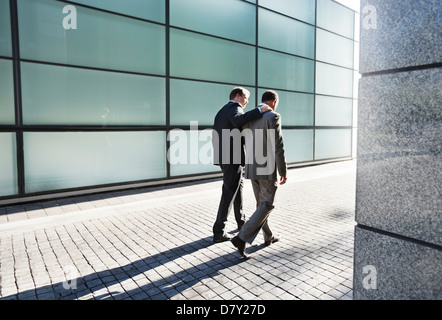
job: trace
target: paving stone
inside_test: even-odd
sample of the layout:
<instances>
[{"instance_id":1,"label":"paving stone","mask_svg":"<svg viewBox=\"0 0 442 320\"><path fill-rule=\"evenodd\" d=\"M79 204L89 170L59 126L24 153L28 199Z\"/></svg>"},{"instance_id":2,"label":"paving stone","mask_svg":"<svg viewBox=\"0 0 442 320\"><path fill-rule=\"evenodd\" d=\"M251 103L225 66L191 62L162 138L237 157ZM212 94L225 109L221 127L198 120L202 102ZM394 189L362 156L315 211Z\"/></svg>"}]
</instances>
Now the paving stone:
<instances>
[{"instance_id":1,"label":"paving stone","mask_svg":"<svg viewBox=\"0 0 442 320\"><path fill-rule=\"evenodd\" d=\"M289 170L288 183L277 190L274 212L269 217L270 227L282 236L280 241L268 247L263 245L263 238L260 233L252 246L247 246L246 250L253 258L244 261L230 242L213 244L211 232L219 202L222 183L221 179L164 187L150 188L83 197L71 198L0 208L0 260L2 271L0 299L90 299L143 300L216 299L225 300L254 299L344 299L352 299L353 236L354 222L355 161L350 161ZM244 182L244 209L248 217L253 213L255 206L253 193L249 179ZM236 224L231 212L226 226L232 236L236 234ZM66 279L77 280L77 290L63 289Z\"/></svg>"},{"instance_id":2,"label":"paving stone","mask_svg":"<svg viewBox=\"0 0 442 320\"><path fill-rule=\"evenodd\" d=\"M47 292L39 294L37 294L38 301L39 300L56 300L56 298L55 294L51 291L52 292Z\"/></svg>"}]
</instances>

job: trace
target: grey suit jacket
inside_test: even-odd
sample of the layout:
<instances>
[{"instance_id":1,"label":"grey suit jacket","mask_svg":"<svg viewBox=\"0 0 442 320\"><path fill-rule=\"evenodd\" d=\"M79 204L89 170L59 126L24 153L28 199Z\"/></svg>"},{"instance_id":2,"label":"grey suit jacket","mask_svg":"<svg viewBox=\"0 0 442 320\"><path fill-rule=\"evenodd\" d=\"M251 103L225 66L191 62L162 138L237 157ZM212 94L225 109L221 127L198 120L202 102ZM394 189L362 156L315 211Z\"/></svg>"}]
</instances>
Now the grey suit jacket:
<instances>
[{"instance_id":1,"label":"grey suit jacket","mask_svg":"<svg viewBox=\"0 0 442 320\"><path fill-rule=\"evenodd\" d=\"M263 114L261 118L250 122L243 125L243 131L242 133L245 138L246 157L245 162L245 178L259 180L277 180L277 171L280 176L287 176L287 166L285 158L284 144L281 129L281 115L275 112L270 111Z\"/></svg>"},{"instance_id":2,"label":"grey suit jacket","mask_svg":"<svg viewBox=\"0 0 442 320\"><path fill-rule=\"evenodd\" d=\"M232 137L228 136L224 140L223 130L233 131L236 128L240 130L245 123L252 121L261 117L261 112L256 108L248 112L244 113L243 109L239 103L230 100L224 107L220 109L216 116L214 121L212 141L214 153L214 165L227 164L244 164L244 145L241 143L235 145L232 141ZM239 154L240 158L235 160L235 151ZM223 151L223 150L229 153L227 156Z\"/></svg>"}]
</instances>

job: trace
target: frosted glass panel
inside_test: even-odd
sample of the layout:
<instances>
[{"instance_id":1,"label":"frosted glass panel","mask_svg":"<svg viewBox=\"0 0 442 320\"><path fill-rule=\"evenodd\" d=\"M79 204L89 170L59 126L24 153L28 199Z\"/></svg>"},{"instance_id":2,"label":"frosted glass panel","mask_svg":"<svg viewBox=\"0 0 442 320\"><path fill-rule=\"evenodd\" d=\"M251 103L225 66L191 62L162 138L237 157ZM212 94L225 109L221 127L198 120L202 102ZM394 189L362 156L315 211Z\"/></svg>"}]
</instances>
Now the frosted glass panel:
<instances>
[{"instance_id":1,"label":"frosted glass panel","mask_svg":"<svg viewBox=\"0 0 442 320\"><path fill-rule=\"evenodd\" d=\"M76 29L64 29L63 20L64 16L62 12L66 3L56 1L40 0L22 0L18 2L21 58L84 66L158 74L165 74L165 27L156 24L150 23L76 6L76 14L77 18Z\"/></svg>"},{"instance_id":2,"label":"frosted glass panel","mask_svg":"<svg viewBox=\"0 0 442 320\"><path fill-rule=\"evenodd\" d=\"M13 77L13 73L12 62L7 60L0 60L0 125L13 124L15 123L14 98Z\"/></svg>"},{"instance_id":3,"label":"frosted glass panel","mask_svg":"<svg viewBox=\"0 0 442 320\"><path fill-rule=\"evenodd\" d=\"M317 126L352 126L352 116L353 100L351 99L330 97L326 96L321 96L317 95L316 98L316 116L315 118Z\"/></svg>"},{"instance_id":4,"label":"frosted glass panel","mask_svg":"<svg viewBox=\"0 0 442 320\"><path fill-rule=\"evenodd\" d=\"M187 175L190 174L212 172L220 172L220 167L213 164L212 129L187 131L176 129L170 132L168 137L170 144L168 159L170 163L171 176Z\"/></svg>"},{"instance_id":5,"label":"frosted glass panel","mask_svg":"<svg viewBox=\"0 0 442 320\"><path fill-rule=\"evenodd\" d=\"M113 183L158 178L164 178L166 174L166 137L165 132L57 132L53 133L37 132L24 132L25 189L27 193Z\"/></svg>"},{"instance_id":6,"label":"frosted glass panel","mask_svg":"<svg viewBox=\"0 0 442 320\"><path fill-rule=\"evenodd\" d=\"M309 23L314 24L315 18L315 1L309 0L277 0L279 1L271 0L259 0L259 5L269 8L273 10L298 19L305 21Z\"/></svg>"},{"instance_id":7,"label":"frosted glass panel","mask_svg":"<svg viewBox=\"0 0 442 320\"><path fill-rule=\"evenodd\" d=\"M253 44L255 43L256 7L240 0L170 0L170 21L171 25L227 38L239 41Z\"/></svg>"},{"instance_id":8,"label":"frosted glass panel","mask_svg":"<svg viewBox=\"0 0 442 320\"><path fill-rule=\"evenodd\" d=\"M322 159L334 158L343 157L351 157L352 137L352 129L324 129L322 130L316 130L315 149L315 160Z\"/></svg>"},{"instance_id":9,"label":"frosted glass panel","mask_svg":"<svg viewBox=\"0 0 442 320\"><path fill-rule=\"evenodd\" d=\"M254 85L255 79L255 48L251 46L240 44L233 42L174 29L170 29L170 46L171 50L170 59L170 71L172 76L226 82L244 85Z\"/></svg>"},{"instance_id":10,"label":"frosted glass panel","mask_svg":"<svg viewBox=\"0 0 442 320\"><path fill-rule=\"evenodd\" d=\"M283 129L283 135L285 152L286 160L289 163L308 161L313 160L313 130L293 130Z\"/></svg>"},{"instance_id":11,"label":"frosted glass panel","mask_svg":"<svg viewBox=\"0 0 442 320\"><path fill-rule=\"evenodd\" d=\"M259 27L258 31L259 39L259 45L265 47L289 53L312 58L314 57L314 27L306 24L264 9L259 9Z\"/></svg>"},{"instance_id":12,"label":"frosted glass panel","mask_svg":"<svg viewBox=\"0 0 442 320\"><path fill-rule=\"evenodd\" d=\"M353 68L353 63L354 57L353 53L354 43L353 41L342 37L332 33L318 29L317 32L317 60L339 65L350 68Z\"/></svg>"},{"instance_id":13,"label":"frosted glass panel","mask_svg":"<svg viewBox=\"0 0 442 320\"><path fill-rule=\"evenodd\" d=\"M0 56L6 56L11 57L12 55L11 28L10 15L9 2L8 0L0 0Z\"/></svg>"},{"instance_id":14,"label":"frosted glass panel","mask_svg":"<svg viewBox=\"0 0 442 320\"><path fill-rule=\"evenodd\" d=\"M13 195L18 193L18 189L16 159L16 138L14 133L0 132L0 195L1 196Z\"/></svg>"},{"instance_id":15,"label":"frosted glass panel","mask_svg":"<svg viewBox=\"0 0 442 320\"><path fill-rule=\"evenodd\" d=\"M258 66L259 86L264 87L278 89L283 89L297 91L313 92L314 84L314 65L313 61L280 53L273 52L268 50L259 49L258 58Z\"/></svg>"},{"instance_id":16,"label":"frosted glass panel","mask_svg":"<svg viewBox=\"0 0 442 320\"><path fill-rule=\"evenodd\" d=\"M21 68L22 75L23 119L25 124L109 125L158 125L165 124L166 115L165 106L165 79L161 78L119 73L54 66L29 63L22 63Z\"/></svg>"},{"instance_id":17,"label":"frosted glass panel","mask_svg":"<svg viewBox=\"0 0 442 320\"><path fill-rule=\"evenodd\" d=\"M331 0L317 0L317 26L334 32L342 35L352 39L354 38L354 12L351 10Z\"/></svg>"},{"instance_id":18,"label":"frosted glass panel","mask_svg":"<svg viewBox=\"0 0 442 320\"><path fill-rule=\"evenodd\" d=\"M282 118L282 125L305 125L309 126L313 125L314 101L314 96L310 94L297 93L293 92L277 91L279 97L279 101L278 106L276 112L280 113ZM264 89L259 89L259 99L261 99L262 95L265 91Z\"/></svg>"},{"instance_id":19,"label":"frosted glass panel","mask_svg":"<svg viewBox=\"0 0 442 320\"><path fill-rule=\"evenodd\" d=\"M71 2L83 4L116 12L121 13L132 16L146 19L164 23L165 21L165 0L120 0L75 0Z\"/></svg>"},{"instance_id":20,"label":"frosted glass panel","mask_svg":"<svg viewBox=\"0 0 442 320\"><path fill-rule=\"evenodd\" d=\"M190 125L190 121L197 121L199 125L213 125L216 114L229 100L229 95L234 86L228 85L224 85L209 83L171 79L170 84L170 123L173 125ZM256 107L255 94L255 89L248 87L244 87L251 92L249 102L244 110L246 112Z\"/></svg>"},{"instance_id":21,"label":"frosted glass panel","mask_svg":"<svg viewBox=\"0 0 442 320\"><path fill-rule=\"evenodd\" d=\"M316 63L316 92L320 94L333 95L333 96L352 97L353 91L353 70L343 68L325 64L321 63Z\"/></svg>"}]
</instances>

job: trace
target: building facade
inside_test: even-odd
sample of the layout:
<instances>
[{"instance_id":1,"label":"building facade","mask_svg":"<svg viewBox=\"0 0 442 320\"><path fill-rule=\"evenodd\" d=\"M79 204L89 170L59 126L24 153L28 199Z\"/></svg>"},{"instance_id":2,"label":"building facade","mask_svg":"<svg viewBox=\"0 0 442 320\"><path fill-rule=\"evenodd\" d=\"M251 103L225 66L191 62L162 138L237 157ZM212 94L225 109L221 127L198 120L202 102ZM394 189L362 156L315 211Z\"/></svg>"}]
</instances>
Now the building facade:
<instances>
[{"instance_id":1,"label":"building facade","mask_svg":"<svg viewBox=\"0 0 442 320\"><path fill-rule=\"evenodd\" d=\"M157 184L217 176L221 170L205 159L211 152L209 131L216 113L227 101L231 88L242 85L252 93L246 111L256 106L265 89L274 89L281 95L278 111L282 116L287 162L294 165L352 158L354 135L353 112L356 99L354 81L357 74L354 59L358 42L355 24L357 13L333 0L124 0L84 0L72 1L40 0L0 0L0 205L44 198ZM172 146L188 151L184 160L169 162L168 152ZM172 140L170 132L182 132L187 139Z\"/></svg>"},{"instance_id":2,"label":"building facade","mask_svg":"<svg viewBox=\"0 0 442 320\"><path fill-rule=\"evenodd\" d=\"M360 300L442 300L442 211L441 192L442 164L441 160L442 142L442 72L442 38L441 27L442 17L441 2L437 0L420 1L406 0L395 2L384 0L361 0L361 53L359 93L358 136L356 192L356 216L354 257L353 298Z\"/></svg>"}]
</instances>

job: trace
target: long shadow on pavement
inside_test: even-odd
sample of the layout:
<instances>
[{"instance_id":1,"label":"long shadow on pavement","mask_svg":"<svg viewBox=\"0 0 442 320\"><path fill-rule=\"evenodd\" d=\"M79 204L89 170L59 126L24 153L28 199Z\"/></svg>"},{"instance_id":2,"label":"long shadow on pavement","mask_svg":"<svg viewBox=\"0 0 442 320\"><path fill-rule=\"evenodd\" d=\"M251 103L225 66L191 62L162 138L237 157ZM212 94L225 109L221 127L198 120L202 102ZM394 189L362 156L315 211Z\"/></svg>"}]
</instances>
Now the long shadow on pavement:
<instances>
[{"instance_id":1,"label":"long shadow on pavement","mask_svg":"<svg viewBox=\"0 0 442 320\"><path fill-rule=\"evenodd\" d=\"M184 255L191 254L201 249L214 245L210 236L202 239L176 247L130 263L124 266L105 270L67 281L60 282L29 290L22 291L15 295L2 297L1 300L16 299L21 299L25 300L38 298L44 300L75 300L116 284L120 283L163 265ZM206 262L191 267L141 286L135 286L122 292L105 292L101 295L94 295L94 299L104 299L108 298L119 299L168 299L189 288L204 279L212 277L222 270L233 266L245 261L232 247L232 252L225 254ZM261 246L248 247L248 254L260 250Z\"/></svg>"}]
</instances>

